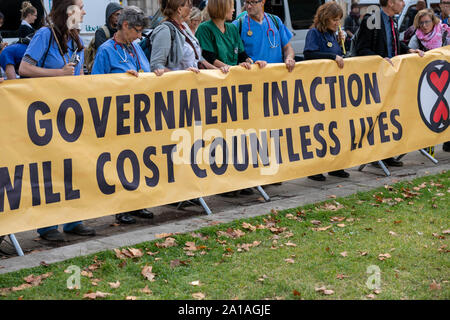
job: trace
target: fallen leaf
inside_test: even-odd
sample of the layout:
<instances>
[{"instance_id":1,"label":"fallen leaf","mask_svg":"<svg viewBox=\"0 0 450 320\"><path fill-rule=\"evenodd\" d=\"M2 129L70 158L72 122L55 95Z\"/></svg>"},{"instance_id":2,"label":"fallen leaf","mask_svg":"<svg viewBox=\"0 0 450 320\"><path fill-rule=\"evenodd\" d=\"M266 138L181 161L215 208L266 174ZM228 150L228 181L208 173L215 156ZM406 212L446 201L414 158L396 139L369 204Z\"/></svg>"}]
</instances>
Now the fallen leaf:
<instances>
[{"instance_id":1,"label":"fallen leaf","mask_svg":"<svg viewBox=\"0 0 450 320\"><path fill-rule=\"evenodd\" d=\"M195 286L200 286L201 285L199 280L195 280L197 281L193 281L189 283L190 285Z\"/></svg>"},{"instance_id":2,"label":"fallen leaf","mask_svg":"<svg viewBox=\"0 0 450 320\"><path fill-rule=\"evenodd\" d=\"M242 226L243 228L251 231L255 231L256 229L256 227L248 223L244 222L243 222Z\"/></svg>"},{"instance_id":3,"label":"fallen leaf","mask_svg":"<svg viewBox=\"0 0 450 320\"><path fill-rule=\"evenodd\" d=\"M343 224L337 224L338 227L343 228L345 227L345 224L341 223Z\"/></svg>"},{"instance_id":4,"label":"fallen leaf","mask_svg":"<svg viewBox=\"0 0 450 320\"><path fill-rule=\"evenodd\" d=\"M291 247L295 247L298 246L294 243L291 243L289 240L287 243L285 243L286 246Z\"/></svg>"},{"instance_id":5,"label":"fallen leaf","mask_svg":"<svg viewBox=\"0 0 450 320\"><path fill-rule=\"evenodd\" d=\"M93 277L93 273L89 271L84 270L79 273L83 276L85 276L89 278L92 278Z\"/></svg>"},{"instance_id":6,"label":"fallen leaf","mask_svg":"<svg viewBox=\"0 0 450 320\"><path fill-rule=\"evenodd\" d=\"M159 238L162 239L160 238L165 238L175 235L172 233L163 233L159 234L154 235L156 236L154 237Z\"/></svg>"},{"instance_id":7,"label":"fallen leaf","mask_svg":"<svg viewBox=\"0 0 450 320\"><path fill-rule=\"evenodd\" d=\"M325 286L321 286L323 287L315 288L316 293L317 292L320 292L326 295L330 295L334 294L334 291L329 289L325 289L327 288Z\"/></svg>"},{"instance_id":8,"label":"fallen leaf","mask_svg":"<svg viewBox=\"0 0 450 320\"><path fill-rule=\"evenodd\" d=\"M135 296L128 296L127 295L126 300L137 300L137 297Z\"/></svg>"},{"instance_id":9,"label":"fallen leaf","mask_svg":"<svg viewBox=\"0 0 450 320\"><path fill-rule=\"evenodd\" d=\"M93 300L97 298L104 298L112 294L109 293L105 293L100 291L97 291L93 293L88 293L83 295L83 298L87 298Z\"/></svg>"},{"instance_id":10,"label":"fallen leaf","mask_svg":"<svg viewBox=\"0 0 450 320\"><path fill-rule=\"evenodd\" d=\"M433 281L430 285L430 290L441 290L441 285L434 280Z\"/></svg>"},{"instance_id":11,"label":"fallen leaf","mask_svg":"<svg viewBox=\"0 0 450 320\"><path fill-rule=\"evenodd\" d=\"M325 231L332 227L332 225L329 225L331 226L316 228L312 228L312 230L317 231Z\"/></svg>"},{"instance_id":12,"label":"fallen leaf","mask_svg":"<svg viewBox=\"0 0 450 320\"><path fill-rule=\"evenodd\" d=\"M194 293L193 292L192 297L198 300L202 300L205 299L205 294L204 294L200 292L196 293Z\"/></svg>"},{"instance_id":13,"label":"fallen leaf","mask_svg":"<svg viewBox=\"0 0 450 320\"><path fill-rule=\"evenodd\" d=\"M114 289L119 288L120 286L120 281L115 281L117 282L108 282L109 286Z\"/></svg>"},{"instance_id":14,"label":"fallen leaf","mask_svg":"<svg viewBox=\"0 0 450 320\"><path fill-rule=\"evenodd\" d=\"M375 299L375 295L374 294L370 294L366 296L367 298L371 299Z\"/></svg>"},{"instance_id":15,"label":"fallen leaf","mask_svg":"<svg viewBox=\"0 0 450 320\"><path fill-rule=\"evenodd\" d=\"M311 220L310 222L315 225L320 225L321 223L321 221L317 220Z\"/></svg>"},{"instance_id":16,"label":"fallen leaf","mask_svg":"<svg viewBox=\"0 0 450 320\"><path fill-rule=\"evenodd\" d=\"M290 258L287 259L284 259L285 262L293 264L294 263L296 262L292 259Z\"/></svg>"},{"instance_id":17,"label":"fallen leaf","mask_svg":"<svg viewBox=\"0 0 450 320\"><path fill-rule=\"evenodd\" d=\"M378 257L379 260L382 261L386 259L392 258L390 257L392 256L388 253L384 253L386 254L379 254Z\"/></svg>"},{"instance_id":18,"label":"fallen leaf","mask_svg":"<svg viewBox=\"0 0 450 320\"><path fill-rule=\"evenodd\" d=\"M179 245L177 244L175 239L170 237L167 237L164 242L160 243L155 243L156 246L160 248L166 248L171 247Z\"/></svg>"},{"instance_id":19,"label":"fallen leaf","mask_svg":"<svg viewBox=\"0 0 450 320\"><path fill-rule=\"evenodd\" d=\"M344 257L347 257L348 255L347 251L343 251L345 252L341 252L340 255Z\"/></svg>"},{"instance_id":20,"label":"fallen leaf","mask_svg":"<svg viewBox=\"0 0 450 320\"><path fill-rule=\"evenodd\" d=\"M156 274L152 273L152 266L146 266L148 265L144 266L141 272L142 275L148 280L152 282L154 281L155 275Z\"/></svg>"},{"instance_id":21,"label":"fallen leaf","mask_svg":"<svg viewBox=\"0 0 450 320\"><path fill-rule=\"evenodd\" d=\"M152 294L152 292L148 287L148 285L147 285L142 289L139 291L146 294Z\"/></svg>"},{"instance_id":22,"label":"fallen leaf","mask_svg":"<svg viewBox=\"0 0 450 320\"><path fill-rule=\"evenodd\" d=\"M450 234L450 229L442 231L442 234Z\"/></svg>"},{"instance_id":23,"label":"fallen leaf","mask_svg":"<svg viewBox=\"0 0 450 320\"><path fill-rule=\"evenodd\" d=\"M349 277L343 274L338 274L336 277L337 279L342 280L345 278L347 278Z\"/></svg>"},{"instance_id":24,"label":"fallen leaf","mask_svg":"<svg viewBox=\"0 0 450 320\"><path fill-rule=\"evenodd\" d=\"M366 256L368 253L369 252L361 251L357 251L359 252L361 256Z\"/></svg>"},{"instance_id":25,"label":"fallen leaf","mask_svg":"<svg viewBox=\"0 0 450 320\"><path fill-rule=\"evenodd\" d=\"M398 234L393 231L389 231L389 234L392 236L398 236Z\"/></svg>"},{"instance_id":26,"label":"fallen leaf","mask_svg":"<svg viewBox=\"0 0 450 320\"><path fill-rule=\"evenodd\" d=\"M293 295L296 296L300 297L301 295L301 293L296 290L293 290Z\"/></svg>"}]
</instances>

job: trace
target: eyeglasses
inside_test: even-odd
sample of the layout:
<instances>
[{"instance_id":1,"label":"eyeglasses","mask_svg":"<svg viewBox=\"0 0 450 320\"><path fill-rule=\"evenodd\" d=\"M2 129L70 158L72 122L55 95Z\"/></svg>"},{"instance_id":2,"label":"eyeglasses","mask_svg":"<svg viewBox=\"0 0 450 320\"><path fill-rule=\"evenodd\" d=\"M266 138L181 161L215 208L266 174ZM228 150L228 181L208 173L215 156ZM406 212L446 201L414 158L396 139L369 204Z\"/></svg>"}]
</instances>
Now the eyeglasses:
<instances>
[{"instance_id":1,"label":"eyeglasses","mask_svg":"<svg viewBox=\"0 0 450 320\"><path fill-rule=\"evenodd\" d=\"M419 26L427 25L433 22L430 20L426 20L428 21L423 21L419 22Z\"/></svg>"},{"instance_id":2,"label":"eyeglasses","mask_svg":"<svg viewBox=\"0 0 450 320\"><path fill-rule=\"evenodd\" d=\"M248 5L254 6L263 1L261 0L257 0L259 1L246 1L244 2Z\"/></svg>"},{"instance_id":3,"label":"eyeglasses","mask_svg":"<svg viewBox=\"0 0 450 320\"><path fill-rule=\"evenodd\" d=\"M138 30L136 27L131 27L138 33L142 33L143 31L143 29Z\"/></svg>"}]
</instances>

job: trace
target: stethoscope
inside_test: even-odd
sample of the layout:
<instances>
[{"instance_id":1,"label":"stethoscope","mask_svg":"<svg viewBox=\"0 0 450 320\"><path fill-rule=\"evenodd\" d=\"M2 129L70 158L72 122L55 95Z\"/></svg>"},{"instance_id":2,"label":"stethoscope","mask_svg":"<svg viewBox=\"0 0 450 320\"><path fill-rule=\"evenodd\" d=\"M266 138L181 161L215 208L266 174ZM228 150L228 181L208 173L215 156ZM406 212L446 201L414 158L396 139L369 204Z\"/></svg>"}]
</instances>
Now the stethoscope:
<instances>
[{"instance_id":1,"label":"stethoscope","mask_svg":"<svg viewBox=\"0 0 450 320\"><path fill-rule=\"evenodd\" d=\"M114 47L119 56L121 60L120 63L128 63L128 56L127 54L128 50L124 49L122 45L116 41L115 36L113 37L114 43ZM136 56L137 62L137 67L138 67L136 71L140 71L139 72L142 70L140 62L139 57L134 47L133 43L131 43L131 45L135 58ZM117 44L121 48L124 53L124 57L122 57L118 49L117 48Z\"/></svg>"},{"instance_id":2,"label":"stethoscope","mask_svg":"<svg viewBox=\"0 0 450 320\"><path fill-rule=\"evenodd\" d=\"M267 16L264 12L264 16L267 22L269 27L267 31L267 36L270 46L270 48L274 48L278 47L279 44L276 43L276 36L275 32L272 28L268 18L267 17ZM248 22L248 30L247 34L250 38L253 34L252 30L251 32L250 23L250 18L251 17L247 16ZM272 33L273 37L273 43L270 38L270 33Z\"/></svg>"}]
</instances>

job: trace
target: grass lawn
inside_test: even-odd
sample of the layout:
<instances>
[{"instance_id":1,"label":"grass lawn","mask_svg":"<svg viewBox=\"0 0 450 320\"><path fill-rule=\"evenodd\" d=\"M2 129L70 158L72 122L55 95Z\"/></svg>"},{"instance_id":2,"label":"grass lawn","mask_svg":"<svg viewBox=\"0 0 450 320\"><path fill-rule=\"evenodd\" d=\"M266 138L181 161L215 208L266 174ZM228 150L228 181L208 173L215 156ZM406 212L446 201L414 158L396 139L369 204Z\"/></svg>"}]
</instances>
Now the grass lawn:
<instances>
[{"instance_id":1,"label":"grass lawn","mask_svg":"<svg viewBox=\"0 0 450 320\"><path fill-rule=\"evenodd\" d=\"M159 240L139 244L132 248L121 248L46 266L0 275L0 299L245 299L450 299L449 219L450 215L450 171L439 175L425 177L342 198L332 198L324 202L269 214L255 218L238 220L231 223L214 225L188 234L163 234ZM78 270L80 282L76 282Z\"/></svg>"}]
</instances>

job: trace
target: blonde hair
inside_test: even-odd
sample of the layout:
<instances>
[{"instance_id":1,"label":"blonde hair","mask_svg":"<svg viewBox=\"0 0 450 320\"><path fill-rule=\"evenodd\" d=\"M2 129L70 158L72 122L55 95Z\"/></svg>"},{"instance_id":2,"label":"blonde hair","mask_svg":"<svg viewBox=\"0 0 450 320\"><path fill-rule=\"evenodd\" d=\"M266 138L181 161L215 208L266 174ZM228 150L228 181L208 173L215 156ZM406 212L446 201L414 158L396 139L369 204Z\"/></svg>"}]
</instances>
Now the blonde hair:
<instances>
[{"instance_id":1,"label":"blonde hair","mask_svg":"<svg viewBox=\"0 0 450 320\"><path fill-rule=\"evenodd\" d=\"M195 20L197 19L202 20L202 13L199 8L195 7L194 6L191 10L189 18L191 19L189 20Z\"/></svg>"},{"instance_id":2,"label":"blonde hair","mask_svg":"<svg viewBox=\"0 0 450 320\"><path fill-rule=\"evenodd\" d=\"M332 19L338 18L342 19L343 15L343 11L340 5L333 1L324 4L319 7L314 18L313 26L321 32L326 32L329 20Z\"/></svg>"},{"instance_id":3,"label":"blonde hair","mask_svg":"<svg viewBox=\"0 0 450 320\"><path fill-rule=\"evenodd\" d=\"M22 9L20 10L21 14L21 16L22 20L26 18L29 14L32 14L37 13L37 9L28 1L24 1L22 4Z\"/></svg>"},{"instance_id":4,"label":"blonde hair","mask_svg":"<svg viewBox=\"0 0 450 320\"><path fill-rule=\"evenodd\" d=\"M414 20L413 24L416 29L419 29L420 27L419 23L421 18L428 16L430 17L433 23L433 27L434 26L440 23L440 19L435 15L432 9L423 9L418 12L415 17Z\"/></svg>"},{"instance_id":5,"label":"blonde hair","mask_svg":"<svg viewBox=\"0 0 450 320\"><path fill-rule=\"evenodd\" d=\"M227 12L233 7L234 1L235 0L209 0L207 6L207 10L210 18L213 19L225 19Z\"/></svg>"}]
</instances>

